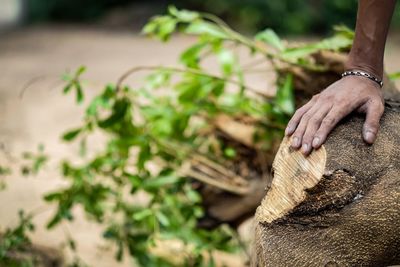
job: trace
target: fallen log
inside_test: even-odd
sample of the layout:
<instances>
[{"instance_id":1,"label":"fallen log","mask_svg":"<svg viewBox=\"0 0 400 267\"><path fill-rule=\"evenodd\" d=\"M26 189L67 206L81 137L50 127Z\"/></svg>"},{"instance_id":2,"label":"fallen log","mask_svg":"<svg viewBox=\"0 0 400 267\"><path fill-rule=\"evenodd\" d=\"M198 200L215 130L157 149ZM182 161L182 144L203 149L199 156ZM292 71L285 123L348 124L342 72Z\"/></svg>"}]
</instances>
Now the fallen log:
<instances>
[{"instance_id":1,"label":"fallen log","mask_svg":"<svg viewBox=\"0 0 400 267\"><path fill-rule=\"evenodd\" d=\"M381 129L373 146L366 145L362 140L361 131L364 118L355 114L348 117L332 132L324 145L305 158L301 153L290 148L290 138L284 138L273 164L273 182L256 213L257 220L253 266L386 266L400 263L400 108L400 104L388 102L384 115L381 120Z\"/></svg>"}]
</instances>

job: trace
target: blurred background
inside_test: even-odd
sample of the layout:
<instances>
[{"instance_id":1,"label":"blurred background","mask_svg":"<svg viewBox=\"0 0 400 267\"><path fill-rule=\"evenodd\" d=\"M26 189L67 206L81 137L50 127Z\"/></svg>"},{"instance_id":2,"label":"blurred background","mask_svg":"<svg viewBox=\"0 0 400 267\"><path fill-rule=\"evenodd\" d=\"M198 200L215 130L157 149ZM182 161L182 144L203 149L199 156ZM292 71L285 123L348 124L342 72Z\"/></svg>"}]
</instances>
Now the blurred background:
<instances>
[{"instance_id":1,"label":"blurred background","mask_svg":"<svg viewBox=\"0 0 400 267\"><path fill-rule=\"evenodd\" d=\"M351 26L354 22L354 17L356 10L356 0L310 0L306 1L296 0L284 0L280 1L264 0L249 0L245 1L235 0L177 0L173 1L157 0L151 1L117 0L86 0L82 1L76 0L1 0L0 23L2 27L19 24L25 25L49 22L62 23L70 22L77 23L102 23L110 25L133 28L133 26L140 27L149 16L162 11L170 4L180 7L206 11L217 14L230 23L237 27L251 31L259 30L267 26L273 28L279 33L294 34L317 33L323 33L329 30L333 24L344 23ZM399 14L395 20L398 21Z\"/></svg>"},{"instance_id":2,"label":"blurred background","mask_svg":"<svg viewBox=\"0 0 400 267\"><path fill-rule=\"evenodd\" d=\"M73 70L82 65L88 68L85 78L86 93L90 96L99 91L105 83L114 82L129 68L140 65L177 65L179 53L195 41L192 37L178 36L165 44L147 38L139 34L141 28L151 16L165 13L168 5L216 14L238 31L250 35L267 27L274 29L279 35L290 40L314 40L330 33L333 25L342 24L354 28L357 5L357 0L152 0L0 0L0 164L18 166L14 156L26 151L36 150L38 143L46 143L46 153L51 154L51 161L40 176L33 178L25 178L15 173L6 181L8 189L0 192L0 231L15 224L18 210L40 210L34 221L38 226L32 237L34 242L56 248L63 248L66 233L77 240L79 256L92 267L132 266L128 259L118 264L114 259L114 251L101 238L102 229L99 225L87 221L80 209L76 211L75 220L64 227L49 231L44 228L55 208L43 208L43 194L65 185L59 173L59 168L55 163L69 156L76 155L78 149L60 141L60 134L80 124L83 108L75 106L73 98L61 96L63 83L59 77L67 70ZM399 70L400 44L397 32L400 26L400 12L395 12L386 52L386 71L391 72ZM270 73L257 73L250 82L256 88L272 88L274 84ZM239 234L247 241L252 234L251 220L239 228ZM133 84L141 82L131 78ZM247 52L243 61L249 56Z\"/></svg>"},{"instance_id":3,"label":"blurred background","mask_svg":"<svg viewBox=\"0 0 400 267\"><path fill-rule=\"evenodd\" d=\"M144 23L148 17L165 10L167 6L173 4L180 8L186 8L213 13L219 16L236 28L244 31L253 32L270 26L279 34L323 34L329 31L334 24L343 23L351 27L354 23L357 4L357 0L283 0L279 1L267 0L176 0L172 1L160 0L145 1L133 0L7 0L1 0L0 19L0 25L6 26L11 24L28 25L42 23L84 23L97 24L134 29L139 29ZM394 23L395 27L400 26L400 12L395 12Z\"/></svg>"}]
</instances>

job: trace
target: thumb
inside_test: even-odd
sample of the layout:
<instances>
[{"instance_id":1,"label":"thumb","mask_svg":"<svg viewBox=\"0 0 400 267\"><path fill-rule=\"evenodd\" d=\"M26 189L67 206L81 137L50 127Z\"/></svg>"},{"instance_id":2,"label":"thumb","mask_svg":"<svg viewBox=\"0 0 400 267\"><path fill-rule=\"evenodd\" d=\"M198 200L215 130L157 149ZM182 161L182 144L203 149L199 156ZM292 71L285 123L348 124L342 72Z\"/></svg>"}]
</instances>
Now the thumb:
<instances>
[{"instance_id":1,"label":"thumb","mask_svg":"<svg viewBox=\"0 0 400 267\"><path fill-rule=\"evenodd\" d=\"M363 137L366 142L370 144L372 144L375 140L380 126L379 123L380 119L382 116L384 111L384 107L382 103L378 102L373 102L367 106L366 111L366 119L363 128Z\"/></svg>"}]
</instances>

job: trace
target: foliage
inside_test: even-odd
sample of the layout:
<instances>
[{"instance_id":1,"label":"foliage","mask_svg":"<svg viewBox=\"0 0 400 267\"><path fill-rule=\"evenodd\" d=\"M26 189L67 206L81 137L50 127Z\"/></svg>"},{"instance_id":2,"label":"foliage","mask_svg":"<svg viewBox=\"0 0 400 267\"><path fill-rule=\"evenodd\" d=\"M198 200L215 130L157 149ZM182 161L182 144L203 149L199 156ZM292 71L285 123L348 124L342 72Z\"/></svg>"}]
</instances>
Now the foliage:
<instances>
[{"instance_id":1,"label":"foliage","mask_svg":"<svg viewBox=\"0 0 400 267\"><path fill-rule=\"evenodd\" d=\"M343 23L348 26L352 27L355 23L357 7L357 0L324 0L320 1L306 0L284 0L276 1L254 0L245 1L235 0L222 0L214 1L208 0L204 1L196 0L190 0L188 1L179 1L179 4L186 7L194 7L197 9L206 10L224 18L230 23L240 28L250 30L258 30L267 26L280 33L293 34L315 33L319 34L328 32L334 24Z\"/></svg>"},{"instance_id":2,"label":"foliage","mask_svg":"<svg viewBox=\"0 0 400 267\"><path fill-rule=\"evenodd\" d=\"M4 166L0 166L0 176L1 176L5 175L3 176L10 174L11 172L10 168Z\"/></svg>"},{"instance_id":3,"label":"foliage","mask_svg":"<svg viewBox=\"0 0 400 267\"><path fill-rule=\"evenodd\" d=\"M27 152L23 153L24 164L21 167L21 171L22 175L28 176L29 175L34 175L38 174L39 170L41 170L47 162L48 161L48 157L44 152L44 147L43 145L39 145L37 150L38 151L34 153L32 152Z\"/></svg>"},{"instance_id":4,"label":"foliage","mask_svg":"<svg viewBox=\"0 0 400 267\"><path fill-rule=\"evenodd\" d=\"M0 235L0 266L17 266L26 267L35 266L35 257L19 258L18 256L18 252L24 252L28 250L31 243L27 233L34 231L34 226L31 221L31 215L25 215L24 212L20 211L19 216L19 223L16 227L12 228L6 229L6 231Z\"/></svg>"},{"instance_id":5,"label":"foliage","mask_svg":"<svg viewBox=\"0 0 400 267\"><path fill-rule=\"evenodd\" d=\"M222 140L215 142L207 135L215 117L221 114L233 116L249 116L256 119L258 132L256 138L261 141L263 149L268 149L273 141L282 137L283 127L294 110L293 83L291 75L278 74L276 82L278 90L274 99L253 92L245 80L249 70L240 64L236 48L244 47L255 57L259 56L275 65L277 61L322 72L325 66L319 66L310 60L310 54L320 50L336 50L348 49L351 44L352 33L344 27L339 27L335 36L313 44L290 47L269 28L250 39L234 31L220 19L212 15L170 7L167 15L154 17L143 29L144 33L167 42L175 32L198 36L197 41L180 54L181 67L150 66L133 68L123 75L117 83L108 85L87 104L82 124L62 135L65 142L79 141L81 161L65 160L61 163L62 174L70 183L66 187L46 195L46 200L57 204L58 208L48 225L50 229L64 220L73 220L72 208L80 204L90 218L106 226L103 237L115 243L118 249L116 255L117 259L121 259L127 250L140 266L172 266L172 261L161 257L152 251L160 240L180 240L189 251L182 259L181 266L213 266L212 258L206 257L212 250L237 251L239 246L230 227L223 225L213 230L198 229L197 222L204 214L201 195L195 190L191 179L181 173L181 167L185 161L199 154L222 166L237 156L234 148L225 147ZM85 68L81 67L74 73L63 76L67 83L63 93L74 93L77 104L84 103L84 92L80 80ZM87 156L86 149L94 133L100 132L107 138L103 149L95 155ZM123 84L128 75L144 70L151 71L142 87L131 88ZM208 73L202 63L210 58L217 61L220 69L218 74ZM225 150L222 158L215 157L216 150Z\"/></svg>"},{"instance_id":6,"label":"foliage","mask_svg":"<svg viewBox=\"0 0 400 267\"><path fill-rule=\"evenodd\" d=\"M0 165L0 191L4 190L6 187L5 179L4 181L3 178L4 177L8 175L11 174L11 171L9 167L3 166Z\"/></svg>"},{"instance_id":7,"label":"foliage","mask_svg":"<svg viewBox=\"0 0 400 267\"><path fill-rule=\"evenodd\" d=\"M143 29L143 33L166 42L177 33L197 36L196 42L182 52L179 57L180 67L154 66L135 67L128 71L114 84L108 84L94 99L86 99L81 77L87 71L84 67L63 76L65 83L63 94L73 94L77 104L86 106L81 125L64 133L61 138L66 142L79 142L79 159L66 159L60 163L62 174L68 181L68 186L45 195L45 200L56 204L58 208L48 224L48 229L57 226L64 220L74 220L73 207L80 205L91 219L105 226L104 238L114 243L117 248L116 258L120 260L127 251L139 266L214 266L211 251L220 250L236 253L240 246L233 229L227 225L222 225L212 230L199 229L196 224L204 215L201 196L194 186L193 180L181 170L183 165L193 157L200 155L221 166L229 165L240 155L234 148L212 135L214 118L222 114L235 118L253 118L257 131L254 138L265 152L283 135L283 129L294 110L293 77L280 71L279 65L294 66L314 71L324 71L326 67L315 63L310 55L322 50L340 51L350 49L354 33L343 26L335 27L335 35L315 43L291 46L268 27L251 38L238 33L217 17L211 14L178 9L170 6L167 15L153 17ZM30 217L20 213L20 224L0 235L0 266L33 266L34 258L16 262L10 256L16 251L24 251L30 244L27 232L35 230ZM262 62L269 61L276 72L276 96L270 97L251 87L246 81L248 75L255 71L267 71L257 67L261 57ZM21 170L24 175L36 175L48 160L48 156L44 153L44 146L40 145L37 151L24 153L24 161ZM183 242L185 252L178 263L157 254L154 248L160 245L160 241L177 241ZM137 88L131 88L123 83L127 77L139 71L149 71L142 86ZM106 138L102 150L90 156L87 147L99 132ZM238 49L246 49L255 61L245 65L239 61ZM210 60L218 64L218 73L208 73L204 63ZM9 174L11 169L0 165L0 176ZM77 258L69 266L83 266L81 259ZM71 251L77 248L72 239L68 241Z\"/></svg>"}]
</instances>

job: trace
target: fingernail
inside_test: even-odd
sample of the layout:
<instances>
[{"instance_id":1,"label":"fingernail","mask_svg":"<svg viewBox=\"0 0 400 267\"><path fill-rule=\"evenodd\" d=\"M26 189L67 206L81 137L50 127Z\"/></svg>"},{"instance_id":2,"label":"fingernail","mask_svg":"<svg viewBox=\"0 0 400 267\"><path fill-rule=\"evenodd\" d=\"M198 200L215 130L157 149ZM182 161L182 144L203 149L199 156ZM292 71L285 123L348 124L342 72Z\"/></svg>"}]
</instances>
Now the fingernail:
<instances>
[{"instance_id":1,"label":"fingernail","mask_svg":"<svg viewBox=\"0 0 400 267\"><path fill-rule=\"evenodd\" d=\"M369 143L373 143L375 135L371 132L369 131L368 130L365 134L365 140Z\"/></svg>"},{"instance_id":2,"label":"fingernail","mask_svg":"<svg viewBox=\"0 0 400 267\"><path fill-rule=\"evenodd\" d=\"M292 141L292 147L298 148L300 144L299 139L298 137L294 137Z\"/></svg>"},{"instance_id":3,"label":"fingernail","mask_svg":"<svg viewBox=\"0 0 400 267\"><path fill-rule=\"evenodd\" d=\"M314 148L319 146L320 144L320 138L319 137L315 137L313 140L312 145Z\"/></svg>"},{"instance_id":4,"label":"fingernail","mask_svg":"<svg viewBox=\"0 0 400 267\"><path fill-rule=\"evenodd\" d=\"M293 127L291 126L287 126L287 128L285 130L285 135L290 135L292 133L293 129Z\"/></svg>"},{"instance_id":5,"label":"fingernail","mask_svg":"<svg viewBox=\"0 0 400 267\"><path fill-rule=\"evenodd\" d=\"M303 144L302 149L303 153L306 154L309 152L309 145L307 144Z\"/></svg>"}]
</instances>

